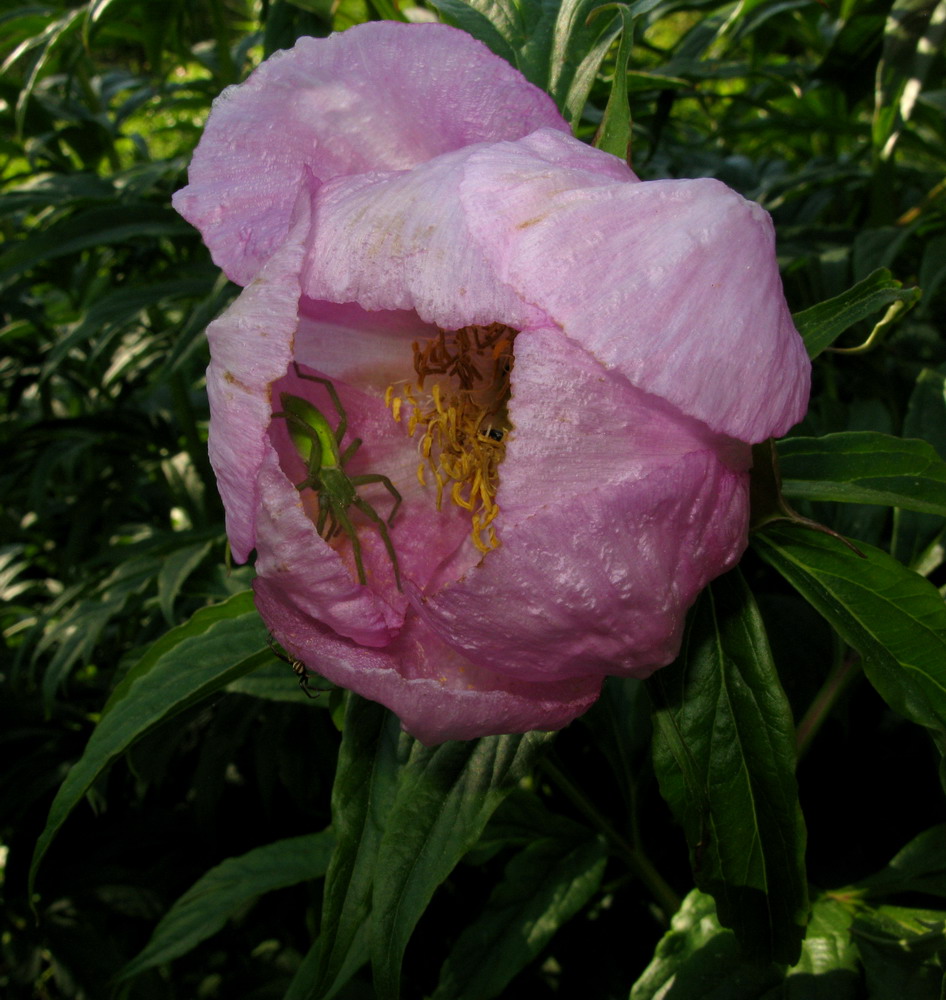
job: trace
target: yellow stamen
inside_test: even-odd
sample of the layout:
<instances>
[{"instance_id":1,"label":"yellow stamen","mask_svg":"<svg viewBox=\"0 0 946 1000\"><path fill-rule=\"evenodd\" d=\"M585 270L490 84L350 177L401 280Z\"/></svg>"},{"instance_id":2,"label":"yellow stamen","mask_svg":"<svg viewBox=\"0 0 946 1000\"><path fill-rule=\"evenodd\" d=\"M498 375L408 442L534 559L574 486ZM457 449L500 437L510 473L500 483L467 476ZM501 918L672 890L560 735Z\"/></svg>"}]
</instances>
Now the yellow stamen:
<instances>
[{"instance_id":1,"label":"yellow stamen","mask_svg":"<svg viewBox=\"0 0 946 1000\"><path fill-rule=\"evenodd\" d=\"M485 327L473 326L450 332L442 331L428 342L412 344L416 386L408 382L398 391L393 384L385 393L385 401L396 421L401 419L403 402L411 407L406 430L412 437L420 427L418 481L426 487L424 468L429 465L436 482L436 506L439 511L447 484L453 504L472 512L472 541L481 552L487 552L501 544L492 525L500 510L494 499L499 485L499 471L511 429L507 414L511 373L514 362L513 343L518 332L500 324ZM414 393L423 392L425 379L437 377L423 399Z\"/></svg>"}]
</instances>

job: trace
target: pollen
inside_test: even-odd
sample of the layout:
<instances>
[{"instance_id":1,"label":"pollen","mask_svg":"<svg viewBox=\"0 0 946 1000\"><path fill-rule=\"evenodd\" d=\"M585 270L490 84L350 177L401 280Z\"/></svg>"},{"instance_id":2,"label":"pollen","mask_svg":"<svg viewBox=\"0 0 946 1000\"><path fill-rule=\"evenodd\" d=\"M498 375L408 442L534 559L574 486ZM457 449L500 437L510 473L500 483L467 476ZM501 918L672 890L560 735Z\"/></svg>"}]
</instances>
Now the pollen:
<instances>
[{"instance_id":1,"label":"pollen","mask_svg":"<svg viewBox=\"0 0 946 1000\"><path fill-rule=\"evenodd\" d=\"M507 413L514 359L513 346L517 331L500 324L470 326L454 331L440 331L435 338L412 344L415 379L388 388L384 398L396 422L407 416L407 434L418 437L419 464L416 474L421 485L427 487L426 470L431 470L436 491L436 508L440 510L446 496L451 503L470 512L472 541L483 554L500 546L494 523L499 511L495 499L499 483L499 471L512 428Z\"/></svg>"}]
</instances>

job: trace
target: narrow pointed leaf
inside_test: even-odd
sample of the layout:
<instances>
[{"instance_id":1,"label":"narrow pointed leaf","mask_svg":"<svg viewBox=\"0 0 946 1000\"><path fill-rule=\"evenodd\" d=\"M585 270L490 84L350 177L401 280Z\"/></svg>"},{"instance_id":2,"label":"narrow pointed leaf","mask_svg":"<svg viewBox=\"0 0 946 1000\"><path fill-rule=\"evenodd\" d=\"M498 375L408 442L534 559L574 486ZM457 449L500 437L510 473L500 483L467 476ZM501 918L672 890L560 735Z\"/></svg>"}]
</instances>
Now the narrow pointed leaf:
<instances>
[{"instance_id":1,"label":"narrow pointed leaf","mask_svg":"<svg viewBox=\"0 0 946 1000\"><path fill-rule=\"evenodd\" d=\"M140 204L138 205L97 207L78 212L49 226L45 230L16 243L0 256L0 282L65 255L100 246L139 241L143 238L191 236L189 226L176 216L169 207Z\"/></svg>"},{"instance_id":2,"label":"narrow pointed leaf","mask_svg":"<svg viewBox=\"0 0 946 1000\"><path fill-rule=\"evenodd\" d=\"M813 359L833 343L843 333L853 325L872 316L881 309L898 301L911 304L919 300L920 292L918 288L903 289L902 283L893 279L889 271L883 268L877 270L840 295L795 314L793 319L804 340L809 356Z\"/></svg>"},{"instance_id":3,"label":"narrow pointed leaf","mask_svg":"<svg viewBox=\"0 0 946 1000\"><path fill-rule=\"evenodd\" d=\"M251 592L240 593L221 604L198 611L188 622L174 629L157 641L114 691L81 757L71 768L51 806L47 822L35 848L30 874L31 890L40 863L52 839L98 776L136 741L157 726L226 686L231 680L253 670L272 656L266 644L266 631L254 607Z\"/></svg>"},{"instance_id":4,"label":"narrow pointed leaf","mask_svg":"<svg viewBox=\"0 0 946 1000\"><path fill-rule=\"evenodd\" d=\"M538 955L561 925L585 905L598 888L605 868L607 848L603 840L586 832L581 838L547 837L534 840L507 865L502 881L495 887L483 913L466 927L446 961L433 1000L488 1000L499 995L513 977Z\"/></svg>"},{"instance_id":5,"label":"narrow pointed leaf","mask_svg":"<svg viewBox=\"0 0 946 1000\"><path fill-rule=\"evenodd\" d=\"M756 550L800 592L862 657L864 669L872 684L895 711L934 732L941 746L946 745L946 603L930 583L883 552L865 543L858 543L865 557L860 558L835 538L795 524L770 524L753 539Z\"/></svg>"},{"instance_id":6,"label":"narrow pointed leaf","mask_svg":"<svg viewBox=\"0 0 946 1000\"><path fill-rule=\"evenodd\" d=\"M398 1000L401 960L412 931L436 889L475 842L496 808L528 772L551 736L543 732L520 735L485 737L475 741L450 742L431 749L414 741L408 760L400 771L395 798L386 820L375 873L372 926L372 962L377 993L381 1000Z\"/></svg>"},{"instance_id":7,"label":"narrow pointed leaf","mask_svg":"<svg viewBox=\"0 0 946 1000\"><path fill-rule=\"evenodd\" d=\"M122 971L118 980L131 978L146 969L179 957L218 931L228 919L265 893L324 876L334 843L334 834L329 830L321 833L290 838L252 850L241 856L228 859L211 869L178 899L157 926L145 948Z\"/></svg>"},{"instance_id":8,"label":"narrow pointed leaf","mask_svg":"<svg viewBox=\"0 0 946 1000\"><path fill-rule=\"evenodd\" d=\"M700 598L689 619L681 653L677 661L646 682L655 706L653 754L661 792L685 830L698 887L715 898L721 924L733 928L741 945L755 957L790 964L797 961L808 910L804 855L805 837L794 774L795 750L793 722L788 703L779 683L758 608L737 570L715 581Z\"/></svg>"},{"instance_id":9,"label":"narrow pointed leaf","mask_svg":"<svg viewBox=\"0 0 946 1000\"><path fill-rule=\"evenodd\" d=\"M595 146L630 163L631 149L631 117L628 93L628 68L633 44L634 18L629 8L624 4L614 5L621 18L622 28L616 59L614 76L604 115L595 140ZM598 17L603 10L610 9L611 5L606 5L595 12Z\"/></svg>"},{"instance_id":10,"label":"narrow pointed leaf","mask_svg":"<svg viewBox=\"0 0 946 1000\"><path fill-rule=\"evenodd\" d=\"M932 445L941 459L946 459L946 364L936 369L924 369L917 378L903 421L903 436L922 439ZM890 552L900 561L928 576L942 561L942 553L936 551L936 541L946 527L946 523L940 518L900 508L894 513L894 540Z\"/></svg>"},{"instance_id":11,"label":"narrow pointed leaf","mask_svg":"<svg viewBox=\"0 0 946 1000\"><path fill-rule=\"evenodd\" d=\"M946 464L931 445L922 440L904 439L869 431L834 433L821 437L784 438L777 446L785 496L809 500L877 504L892 506L946 516Z\"/></svg>"},{"instance_id":12,"label":"narrow pointed leaf","mask_svg":"<svg viewBox=\"0 0 946 1000\"><path fill-rule=\"evenodd\" d=\"M620 29L621 21L617 16L590 17L600 0L564 0L554 3L518 3L513 0L431 0L432 5L446 20L487 44L491 50L515 66L530 81L550 94L573 129L580 118L601 63ZM655 0L643 0L643 8L648 10Z\"/></svg>"},{"instance_id":13,"label":"narrow pointed leaf","mask_svg":"<svg viewBox=\"0 0 946 1000\"><path fill-rule=\"evenodd\" d=\"M927 77L943 47L946 30L946 0L896 0L889 12L885 28L883 53L877 72L876 102L872 132L873 146L881 160L889 160L901 133L910 119Z\"/></svg>"},{"instance_id":14,"label":"narrow pointed leaf","mask_svg":"<svg viewBox=\"0 0 946 1000\"><path fill-rule=\"evenodd\" d=\"M396 717L376 703L348 694L342 739L332 794L332 823L337 840L325 883L318 964L307 961L292 984L298 996L330 998L368 958L368 933L371 910L371 893L381 835L394 797L399 762L411 740L400 731Z\"/></svg>"}]
</instances>

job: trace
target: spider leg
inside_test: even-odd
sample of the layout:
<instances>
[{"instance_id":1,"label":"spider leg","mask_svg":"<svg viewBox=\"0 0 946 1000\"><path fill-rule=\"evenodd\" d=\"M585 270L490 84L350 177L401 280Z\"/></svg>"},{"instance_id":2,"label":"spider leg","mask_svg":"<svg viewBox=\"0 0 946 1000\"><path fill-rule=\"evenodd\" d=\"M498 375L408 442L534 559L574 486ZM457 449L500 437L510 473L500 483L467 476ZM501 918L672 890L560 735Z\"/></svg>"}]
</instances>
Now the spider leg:
<instances>
[{"instance_id":1,"label":"spider leg","mask_svg":"<svg viewBox=\"0 0 946 1000\"><path fill-rule=\"evenodd\" d=\"M305 461L306 473L305 479L295 485L296 490L301 491L308 488L318 492L322 487L320 474L322 466L322 457L319 439L315 432L310 426L293 414L281 411L272 413L273 418L284 418L291 430L303 433L311 443L308 457Z\"/></svg>"},{"instance_id":2,"label":"spider leg","mask_svg":"<svg viewBox=\"0 0 946 1000\"><path fill-rule=\"evenodd\" d=\"M366 575L362 560L360 542L354 527L345 511L339 507L335 507L332 512L339 526L351 540L353 553L359 581L362 585L366 585L367 581ZM354 502L360 507L358 499Z\"/></svg>"},{"instance_id":3,"label":"spider leg","mask_svg":"<svg viewBox=\"0 0 946 1000\"><path fill-rule=\"evenodd\" d=\"M362 440L359 438L355 438L348 446L344 452L340 455L340 464L343 468L354 455L362 444Z\"/></svg>"},{"instance_id":4,"label":"spider leg","mask_svg":"<svg viewBox=\"0 0 946 1000\"><path fill-rule=\"evenodd\" d=\"M338 426L335 432L336 443L341 444L347 425L347 415L341 403L335 387L330 380L323 377L303 374L297 362L293 362L293 367L298 378L323 384L327 390L340 419Z\"/></svg>"},{"instance_id":5,"label":"spider leg","mask_svg":"<svg viewBox=\"0 0 946 1000\"><path fill-rule=\"evenodd\" d=\"M319 535L324 537L323 533L327 519L330 513L329 508L322 495L319 495L319 512L316 524L317 532Z\"/></svg>"},{"instance_id":6,"label":"spider leg","mask_svg":"<svg viewBox=\"0 0 946 1000\"><path fill-rule=\"evenodd\" d=\"M350 481L355 486L377 482L382 483L395 500L395 503L390 513L386 519L387 523L390 524L402 501L402 496L387 476L376 474L368 474L352 477Z\"/></svg>"},{"instance_id":7,"label":"spider leg","mask_svg":"<svg viewBox=\"0 0 946 1000\"><path fill-rule=\"evenodd\" d=\"M397 557L385 522L377 513L371 505L357 495L353 502L354 506L373 521L377 526L388 554L393 565L397 589L402 590Z\"/></svg>"}]
</instances>

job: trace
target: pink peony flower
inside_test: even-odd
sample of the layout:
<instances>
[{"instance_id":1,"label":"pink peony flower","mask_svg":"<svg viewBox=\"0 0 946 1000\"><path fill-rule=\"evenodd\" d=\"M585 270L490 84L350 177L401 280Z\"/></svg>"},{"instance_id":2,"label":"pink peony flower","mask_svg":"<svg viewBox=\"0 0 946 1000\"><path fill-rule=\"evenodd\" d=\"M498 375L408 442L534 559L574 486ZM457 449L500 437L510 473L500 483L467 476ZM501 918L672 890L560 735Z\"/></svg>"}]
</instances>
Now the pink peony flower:
<instances>
[{"instance_id":1,"label":"pink peony flower","mask_svg":"<svg viewBox=\"0 0 946 1000\"><path fill-rule=\"evenodd\" d=\"M736 564L747 543L749 444L786 432L805 413L810 367L784 301L767 213L712 179L640 182L623 162L574 140L550 99L472 38L447 26L370 23L325 39L304 38L218 98L175 207L202 232L216 262L245 291L210 328L211 451L236 559L257 551L256 605L278 642L313 671L395 710L407 730L425 743L563 726L589 707L607 674L645 677L677 655L686 611L704 584ZM291 430L283 401L307 399L331 430L346 419L344 476L387 477L403 499L393 518L394 496L381 481L357 485L357 494L387 527L394 559L376 520L346 504L361 557L346 530L320 515L320 491L306 486L309 431Z\"/></svg>"}]
</instances>

